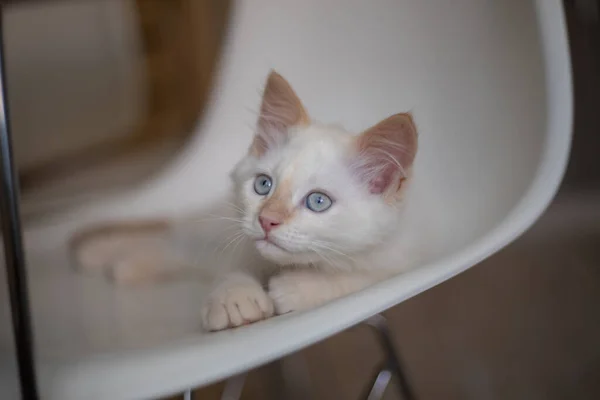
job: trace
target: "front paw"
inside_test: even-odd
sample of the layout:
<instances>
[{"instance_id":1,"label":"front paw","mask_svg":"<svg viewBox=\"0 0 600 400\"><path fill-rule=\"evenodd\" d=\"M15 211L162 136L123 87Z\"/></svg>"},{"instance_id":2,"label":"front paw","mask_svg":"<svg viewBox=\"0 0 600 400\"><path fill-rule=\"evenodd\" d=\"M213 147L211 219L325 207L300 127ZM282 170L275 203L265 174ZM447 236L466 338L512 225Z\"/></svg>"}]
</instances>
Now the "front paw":
<instances>
[{"instance_id":1,"label":"front paw","mask_svg":"<svg viewBox=\"0 0 600 400\"><path fill-rule=\"evenodd\" d=\"M275 311L271 300L260 285L253 283L239 283L232 285L222 285L214 290L210 295L206 303L203 305L201 313L203 327L209 331L216 331L236 327L254 322L271 317Z\"/></svg>"},{"instance_id":2,"label":"front paw","mask_svg":"<svg viewBox=\"0 0 600 400\"><path fill-rule=\"evenodd\" d=\"M295 311L304 310L316 306L315 300L321 295L315 292L317 289L315 279L309 274L298 272L286 272L272 277L269 282L268 289L268 294L274 303L275 313L279 315Z\"/></svg>"}]
</instances>

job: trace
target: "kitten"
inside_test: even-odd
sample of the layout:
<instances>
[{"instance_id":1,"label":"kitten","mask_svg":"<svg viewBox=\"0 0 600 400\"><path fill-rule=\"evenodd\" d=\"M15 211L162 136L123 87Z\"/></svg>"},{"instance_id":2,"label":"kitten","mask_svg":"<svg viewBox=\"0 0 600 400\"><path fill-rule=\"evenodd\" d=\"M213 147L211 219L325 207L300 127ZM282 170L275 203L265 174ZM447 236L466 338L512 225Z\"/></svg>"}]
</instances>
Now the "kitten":
<instances>
[{"instance_id":1,"label":"kitten","mask_svg":"<svg viewBox=\"0 0 600 400\"><path fill-rule=\"evenodd\" d=\"M231 175L234 188L228 214L221 210L219 218L168 222L160 221L138 224L106 226L76 236L72 244L78 264L86 270L107 272L118 282L135 283L169 277L186 270L186 266L200 260L190 261L189 252L201 253L204 265L218 265L218 275L200 311L203 327L212 331L234 327L292 311L308 309L348 294L414 266L418 257L414 231L417 225L410 211L409 190L413 163L417 150L417 130L410 114L393 115L358 135L352 135L340 128L312 122L302 103L289 84L281 75L272 70L265 86L256 133L248 153L235 167ZM197 246L220 243L233 228L233 240L219 253L226 257L212 258L215 252Z\"/></svg>"}]
</instances>

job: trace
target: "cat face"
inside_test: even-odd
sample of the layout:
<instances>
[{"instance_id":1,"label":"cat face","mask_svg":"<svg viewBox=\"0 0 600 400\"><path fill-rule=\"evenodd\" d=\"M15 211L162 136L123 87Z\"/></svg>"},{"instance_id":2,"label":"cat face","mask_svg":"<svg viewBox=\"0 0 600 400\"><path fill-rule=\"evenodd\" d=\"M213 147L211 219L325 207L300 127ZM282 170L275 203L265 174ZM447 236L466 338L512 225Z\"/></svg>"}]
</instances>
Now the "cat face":
<instances>
[{"instance_id":1,"label":"cat face","mask_svg":"<svg viewBox=\"0 0 600 400\"><path fill-rule=\"evenodd\" d=\"M416 151L416 131L410 115L398 113L357 136L335 127L312 123L300 101L287 82L273 71L268 79L263 98L256 136L248 154L236 167L233 174L238 204L243 209L242 229L265 258L282 265L316 263L342 268L351 260L353 255L369 249L381 242L398 224L403 191Z\"/></svg>"}]
</instances>

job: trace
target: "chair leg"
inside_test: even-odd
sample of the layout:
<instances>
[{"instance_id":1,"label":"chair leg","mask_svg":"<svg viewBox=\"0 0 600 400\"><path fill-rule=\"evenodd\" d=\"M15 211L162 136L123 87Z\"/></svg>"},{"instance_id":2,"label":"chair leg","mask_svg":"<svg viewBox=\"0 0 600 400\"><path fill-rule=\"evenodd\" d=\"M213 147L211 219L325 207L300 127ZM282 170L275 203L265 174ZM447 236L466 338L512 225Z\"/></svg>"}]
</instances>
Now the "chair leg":
<instances>
[{"instance_id":1,"label":"chair leg","mask_svg":"<svg viewBox=\"0 0 600 400\"><path fill-rule=\"evenodd\" d=\"M381 400L392 379L397 379L400 400L416 400L415 395L404 373L401 362L394 348L387 320L379 313L363 322L372 328L385 352L386 359L381 367L377 370L368 387L365 395L360 398L367 400ZM285 386L292 384L294 393L300 396L310 397L310 380L303 360L285 363L280 360L275 364ZM243 373L227 380L221 396L221 400L240 400L247 374ZM192 400L192 391L188 390L184 395L184 400ZM283 389L289 393L289 388ZM301 394L297 393L301 387Z\"/></svg>"},{"instance_id":2,"label":"chair leg","mask_svg":"<svg viewBox=\"0 0 600 400\"><path fill-rule=\"evenodd\" d=\"M399 392L402 400L415 400L414 393L405 375L399 358L396 353L391 337L387 320L382 315L378 314L370 318L364 322L373 329L377 336L379 341L385 352L386 360L384 366L377 373L371 384L371 388L367 393L366 400L377 400L382 398L384 392L393 376L397 379Z\"/></svg>"},{"instance_id":3,"label":"chair leg","mask_svg":"<svg viewBox=\"0 0 600 400\"><path fill-rule=\"evenodd\" d=\"M4 247L4 266L8 290L13 336L16 354L19 384L22 398L27 399L39 399L38 393L33 340L33 331L31 322L30 301L27 276L27 269L24 250L19 205L19 183L14 158L7 87L6 70L6 59L3 32L4 2L0 2L0 225L2 240Z\"/></svg>"},{"instance_id":4,"label":"chair leg","mask_svg":"<svg viewBox=\"0 0 600 400\"><path fill-rule=\"evenodd\" d=\"M361 396L361 399L370 400L381 400L388 386L391 381L393 375L392 371L384 366L384 367L378 369L370 384L367 388L368 390L364 396Z\"/></svg>"}]
</instances>

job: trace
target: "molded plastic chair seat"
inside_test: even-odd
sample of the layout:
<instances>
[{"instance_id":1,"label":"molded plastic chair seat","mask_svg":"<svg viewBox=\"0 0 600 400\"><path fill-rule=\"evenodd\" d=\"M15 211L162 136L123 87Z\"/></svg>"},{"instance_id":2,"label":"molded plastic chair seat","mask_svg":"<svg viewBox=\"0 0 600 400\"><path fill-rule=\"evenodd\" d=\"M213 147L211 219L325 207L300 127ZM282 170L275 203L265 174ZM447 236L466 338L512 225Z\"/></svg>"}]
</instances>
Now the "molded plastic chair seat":
<instances>
[{"instance_id":1,"label":"molded plastic chair seat","mask_svg":"<svg viewBox=\"0 0 600 400\"><path fill-rule=\"evenodd\" d=\"M203 131L178 158L148 185L53 218L28 229L27 240L39 378L44 399L124 399L157 397L219 380L317 342L456 275L502 248L529 227L548 205L561 179L569 151L572 113L569 59L561 2L556 0L484 2L475 0L426 2L415 0L370 2L309 0L292 2L262 0L237 4L212 108L197 130ZM315 119L325 122L340 122L356 132L391 114L412 109L421 134L417 166L420 181L437 192L442 209L432 228L444 233L437 258L422 267L311 311L282 316L235 330L207 334L200 331L198 310L205 286L202 282L169 283L152 287L118 288L99 278L79 275L70 270L64 241L73 230L91 221L185 213L218 199L227 190L228 172L250 143L254 121L262 83L270 68L277 68L292 84Z\"/></svg>"}]
</instances>

